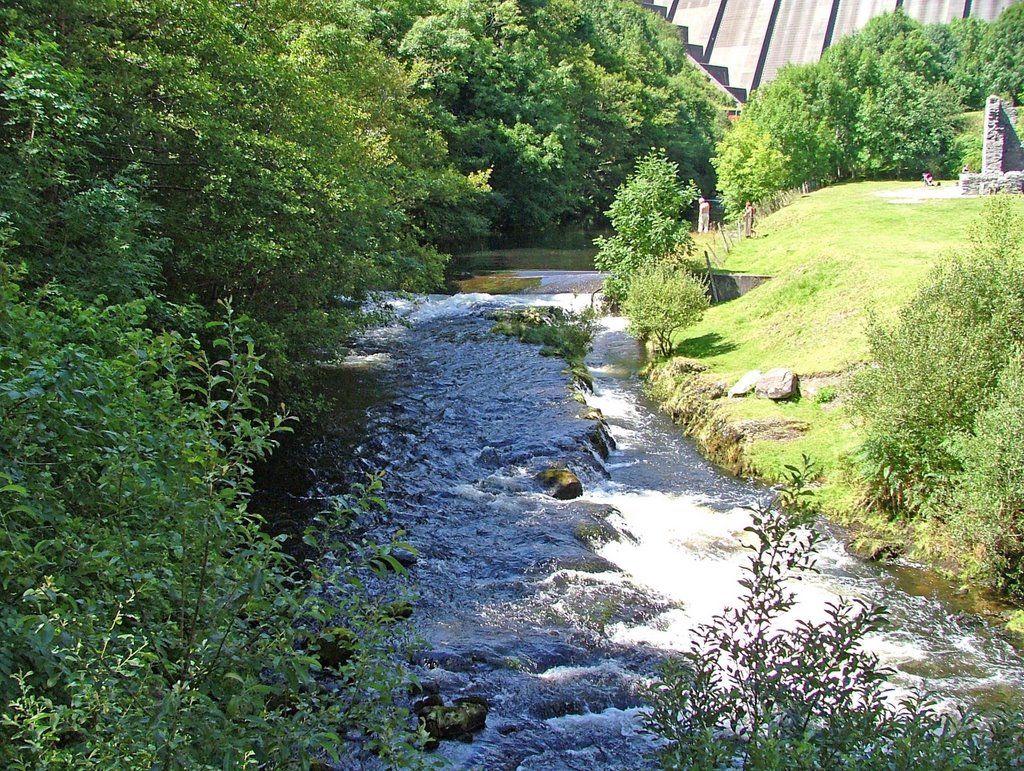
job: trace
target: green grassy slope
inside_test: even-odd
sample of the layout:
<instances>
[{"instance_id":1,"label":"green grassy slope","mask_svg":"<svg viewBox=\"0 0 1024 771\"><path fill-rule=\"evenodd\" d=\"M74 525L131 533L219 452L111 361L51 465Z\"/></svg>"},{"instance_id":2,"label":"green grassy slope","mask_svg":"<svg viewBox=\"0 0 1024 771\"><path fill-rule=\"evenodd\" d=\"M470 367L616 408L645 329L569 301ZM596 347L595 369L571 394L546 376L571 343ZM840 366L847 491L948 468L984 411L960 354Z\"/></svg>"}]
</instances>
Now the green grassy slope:
<instances>
[{"instance_id":1,"label":"green grassy slope","mask_svg":"<svg viewBox=\"0 0 1024 771\"><path fill-rule=\"evenodd\" d=\"M711 308L702 322L677 336L677 354L698 358L711 367L711 374L731 384L748 370L790 367L802 377L848 371L868 358L865 329L871 312L888 319L910 298L932 264L964 245L970 227L984 206L983 199L939 198L899 204L877 194L883 192L910 195L922 190L920 183L872 182L837 185L802 197L757 224L757 237L741 241L725 259L724 270L772 275L772 280L739 299ZM844 407L825 407L808 398L782 404L751 398L722 401L735 418L780 418L806 421L811 427L801 438L782 442L755 441L750 449L750 467L770 481L780 478L784 464L798 462L802 452L810 453L834 482L843 460L858 444L857 428ZM833 496L849 497L851 490L830 485Z\"/></svg>"}]
</instances>

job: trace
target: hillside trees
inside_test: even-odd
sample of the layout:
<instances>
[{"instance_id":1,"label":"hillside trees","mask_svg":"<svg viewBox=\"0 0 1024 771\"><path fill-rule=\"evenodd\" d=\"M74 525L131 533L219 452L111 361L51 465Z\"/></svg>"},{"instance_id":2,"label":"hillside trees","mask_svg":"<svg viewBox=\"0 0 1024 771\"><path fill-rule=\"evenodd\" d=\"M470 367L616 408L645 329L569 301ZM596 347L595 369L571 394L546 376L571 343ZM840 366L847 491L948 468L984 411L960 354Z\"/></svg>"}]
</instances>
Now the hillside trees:
<instances>
[{"instance_id":1,"label":"hillside trees","mask_svg":"<svg viewBox=\"0 0 1024 771\"><path fill-rule=\"evenodd\" d=\"M1002 94L1014 100L1019 104L1024 103L1024 63L1020 54L1024 46L1024 8L1019 3L1009 6L990 26L983 43L984 74L990 93Z\"/></svg>"},{"instance_id":2,"label":"hillside trees","mask_svg":"<svg viewBox=\"0 0 1024 771\"><path fill-rule=\"evenodd\" d=\"M451 169L441 137L430 125L419 102L411 96L403 68L360 29L349 3L278 3L257 11L228 1L186 6L146 0L75 0L55 7L27 0L6 11L4 162L33 159L8 205L16 243L11 257L27 261L36 284L53 279L121 300L159 289L174 299L196 301L209 309L226 296L255 317L276 369L322 345L337 326L336 296L360 296L368 287L423 289L439 284L444 260L430 245L448 210L467 208L484 187ZM103 248L123 259L124 276L138 275L127 291L110 292L126 282L116 268L103 273ZM38 105L26 102L24 81L43 83L48 102ZM48 112L29 126L32 109Z\"/></svg>"},{"instance_id":3,"label":"hillside trees","mask_svg":"<svg viewBox=\"0 0 1024 771\"><path fill-rule=\"evenodd\" d=\"M405 37L401 49L416 74L418 92L430 99L457 167L465 173L490 170L492 216L501 227L536 227L575 216L587 216L610 201L612 191L625 177L634 159L654 146L661 147L692 176L709 179L708 158L720 124L707 85L687 61L683 47L668 26L633 3L562 0L545 4L506 1L497 4L480 0L442 0L434 13L419 19Z\"/></svg>"},{"instance_id":4,"label":"hillside trees","mask_svg":"<svg viewBox=\"0 0 1024 771\"><path fill-rule=\"evenodd\" d=\"M744 200L736 191L754 189L747 179L760 177L768 182L768 195L813 179L819 181L854 176L918 176L922 170L949 167L956 117L962 109L962 99L977 99L978 84L970 79L979 43L976 25L963 25L942 35L928 30L899 11L873 18L860 32L842 39L827 50L817 64L784 67L775 80L756 91L734 130L740 137L727 136L718 147L720 187L732 212L738 211ZM779 155L786 159L779 172ZM963 47L951 52L950 45Z\"/></svg>"}]
</instances>

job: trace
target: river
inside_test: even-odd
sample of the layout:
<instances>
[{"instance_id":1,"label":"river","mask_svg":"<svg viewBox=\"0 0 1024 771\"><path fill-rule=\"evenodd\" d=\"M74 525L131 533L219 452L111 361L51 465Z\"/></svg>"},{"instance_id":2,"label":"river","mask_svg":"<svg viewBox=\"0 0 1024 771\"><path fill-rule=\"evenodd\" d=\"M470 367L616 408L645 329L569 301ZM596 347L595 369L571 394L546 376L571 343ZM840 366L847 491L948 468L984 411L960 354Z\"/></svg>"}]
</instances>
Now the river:
<instances>
[{"instance_id":1,"label":"river","mask_svg":"<svg viewBox=\"0 0 1024 771\"><path fill-rule=\"evenodd\" d=\"M498 308L531 304L582 305L588 294L501 296L465 294L396 301L399 322L369 332L323 382L339 403L323 436L305 439L301 456L308 469L293 497L311 502L337 493L364 471L383 469L390 516L380 533L402 526L420 555L411 571L419 587L413 622L426 644L414 663L420 678L438 687L444 698L483 697L490 706L486 727L469 743L443 741L437 752L457 769L628 769L649 767L644 757L656 744L642 730L643 686L669 651L686 646L693 625L710 617L737 596L739 567L747 554L736 538L748 521L742 507L767 494L763 487L728 475L704 460L680 431L645 398L637 374L641 353L617 317L603 319L587 362L596 385L585 401L603 412L614 447L606 459L594 448L595 421L580 417L586 407L573 399L561 360L540 356L537 348L490 332L489 314ZM820 561L821 574L800 584L800 613L814 619L837 594L881 603L889 608L893 626L865 643L898 672L893 679L899 688L927 687L946 697L979 699L986 704L1021 698L1024 662L1002 634L978 617L954 607L912 566L883 567L851 557L837 538L828 537ZM545 496L533 478L537 470L562 462L581 477L585 495L571 502Z\"/></svg>"}]
</instances>

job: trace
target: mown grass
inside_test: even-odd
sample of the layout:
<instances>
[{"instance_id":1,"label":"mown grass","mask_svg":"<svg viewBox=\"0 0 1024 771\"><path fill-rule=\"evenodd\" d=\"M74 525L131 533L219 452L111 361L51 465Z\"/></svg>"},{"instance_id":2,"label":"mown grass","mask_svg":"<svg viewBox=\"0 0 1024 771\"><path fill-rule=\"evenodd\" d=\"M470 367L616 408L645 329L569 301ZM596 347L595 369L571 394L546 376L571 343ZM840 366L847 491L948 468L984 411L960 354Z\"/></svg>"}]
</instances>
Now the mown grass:
<instances>
[{"instance_id":1,"label":"mown grass","mask_svg":"<svg viewBox=\"0 0 1024 771\"><path fill-rule=\"evenodd\" d=\"M984 208L983 198L933 198L916 203L893 203L878 193L898 190L910 195L920 189L920 183L869 182L836 185L804 196L756 224L757 237L740 241L721 266L730 272L772 275L772 280L739 299L712 307L701 323L676 335L676 354L700 359L730 385L748 370L789 367L802 376L849 373L869 358L866 330L872 313L882 320L892 319L935 263L966 245L970 226ZM842 404L826 409L809 397L783 404L750 397L722 401L730 416L738 418L779 418L803 421L811 427L801 438L782 442L755 441L750 448L750 467L769 481L781 480L785 465L798 465L803 452L814 458L824 474L823 503L840 509L856 498L847 482L851 457L860 440L857 422Z\"/></svg>"}]
</instances>

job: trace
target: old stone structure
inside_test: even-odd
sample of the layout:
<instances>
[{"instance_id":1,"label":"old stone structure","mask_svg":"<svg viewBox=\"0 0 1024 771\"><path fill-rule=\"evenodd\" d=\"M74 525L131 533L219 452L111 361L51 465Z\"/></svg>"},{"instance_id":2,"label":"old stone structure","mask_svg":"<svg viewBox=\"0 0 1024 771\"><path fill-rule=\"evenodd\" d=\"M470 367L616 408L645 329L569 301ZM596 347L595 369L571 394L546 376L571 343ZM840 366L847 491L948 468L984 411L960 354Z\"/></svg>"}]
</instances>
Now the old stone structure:
<instances>
[{"instance_id":1,"label":"old stone structure","mask_svg":"<svg viewBox=\"0 0 1024 771\"><path fill-rule=\"evenodd\" d=\"M960 179L961 189L964 194L1016 193L1024 192L1024 153L1017 127L1017 109L995 96L989 96L986 105L983 144L983 160L981 173L962 174Z\"/></svg>"}]
</instances>

